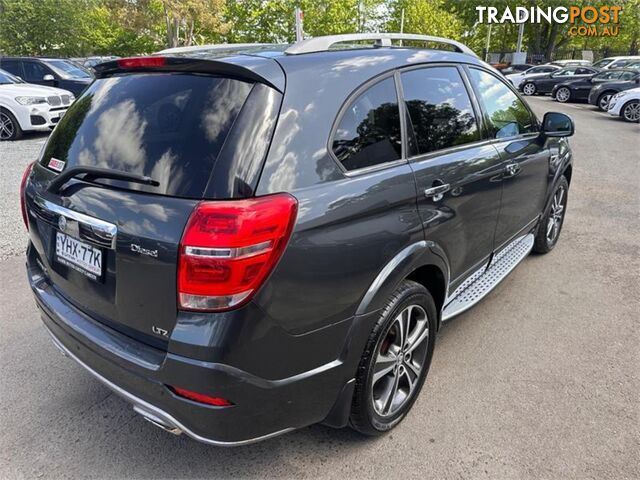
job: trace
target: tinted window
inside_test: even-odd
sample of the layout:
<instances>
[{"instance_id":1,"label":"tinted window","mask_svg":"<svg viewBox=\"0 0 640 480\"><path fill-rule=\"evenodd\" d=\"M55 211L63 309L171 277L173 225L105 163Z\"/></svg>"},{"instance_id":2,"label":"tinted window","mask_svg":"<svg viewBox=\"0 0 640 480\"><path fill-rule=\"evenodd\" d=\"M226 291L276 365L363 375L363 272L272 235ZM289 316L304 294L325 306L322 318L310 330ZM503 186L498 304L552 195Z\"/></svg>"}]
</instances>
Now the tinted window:
<instances>
[{"instance_id":1,"label":"tinted window","mask_svg":"<svg viewBox=\"0 0 640 480\"><path fill-rule=\"evenodd\" d=\"M601 80L608 80L615 79L619 78L622 72L616 71L612 71L614 72L605 72L598 74L594 76L594 79Z\"/></svg>"},{"instance_id":2,"label":"tinted window","mask_svg":"<svg viewBox=\"0 0 640 480\"><path fill-rule=\"evenodd\" d=\"M594 63L593 66L599 68L600 68L604 67L610 63L613 60L605 58Z\"/></svg>"},{"instance_id":3,"label":"tinted window","mask_svg":"<svg viewBox=\"0 0 640 480\"><path fill-rule=\"evenodd\" d=\"M558 76L571 76L576 74L576 70L578 70L575 67L571 68L564 69L555 74Z\"/></svg>"},{"instance_id":4,"label":"tinted window","mask_svg":"<svg viewBox=\"0 0 640 480\"><path fill-rule=\"evenodd\" d=\"M584 75L596 73L596 72L590 69L586 68L578 68L576 71L576 75Z\"/></svg>"},{"instance_id":5,"label":"tinted window","mask_svg":"<svg viewBox=\"0 0 640 480\"><path fill-rule=\"evenodd\" d=\"M17 60L0 60L0 65L2 69L8 72L17 76L22 77L24 74L22 70L21 62Z\"/></svg>"},{"instance_id":6,"label":"tinted window","mask_svg":"<svg viewBox=\"0 0 640 480\"><path fill-rule=\"evenodd\" d=\"M628 80L632 80L638 77L638 73L632 72L622 72L622 74L620 76L620 80L624 80L624 81Z\"/></svg>"},{"instance_id":7,"label":"tinted window","mask_svg":"<svg viewBox=\"0 0 640 480\"><path fill-rule=\"evenodd\" d=\"M91 78L91 75L89 73L78 66L70 62L61 60L46 60L47 65L54 69L61 77L69 79L76 78Z\"/></svg>"},{"instance_id":8,"label":"tinted window","mask_svg":"<svg viewBox=\"0 0 640 480\"><path fill-rule=\"evenodd\" d=\"M27 81L42 81L44 76L53 73L50 69L43 65L38 62L27 61L23 62L24 68L24 79Z\"/></svg>"},{"instance_id":9,"label":"tinted window","mask_svg":"<svg viewBox=\"0 0 640 480\"><path fill-rule=\"evenodd\" d=\"M610 67L611 68L617 68L625 66L629 63L630 63L631 60L625 59L621 60L619 60L613 63Z\"/></svg>"},{"instance_id":10,"label":"tinted window","mask_svg":"<svg viewBox=\"0 0 640 480\"><path fill-rule=\"evenodd\" d=\"M22 83L24 82L15 76L5 71L1 70L0 71L0 85L3 84L7 84Z\"/></svg>"},{"instance_id":11,"label":"tinted window","mask_svg":"<svg viewBox=\"0 0 640 480\"><path fill-rule=\"evenodd\" d=\"M491 74L472 68L470 71L472 80L478 91L481 100L488 115L495 138L504 138L537 131L537 127L531 114L522 101L506 85Z\"/></svg>"},{"instance_id":12,"label":"tinted window","mask_svg":"<svg viewBox=\"0 0 640 480\"><path fill-rule=\"evenodd\" d=\"M347 170L351 170L368 167L400 159L401 155L401 134L399 112L395 84L391 77L376 84L357 97L344 112L334 137L332 148L337 158Z\"/></svg>"},{"instance_id":13,"label":"tinted window","mask_svg":"<svg viewBox=\"0 0 640 480\"><path fill-rule=\"evenodd\" d=\"M101 167L149 176L160 183L158 187L101 180L95 181L162 194L198 198L203 194L219 152L235 119L249 94L252 84L231 79L201 76L166 74L139 74L96 80L69 109L51 136L40 163L46 167L52 157L66 162L65 168L84 165Z\"/></svg>"},{"instance_id":14,"label":"tinted window","mask_svg":"<svg viewBox=\"0 0 640 480\"><path fill-rule=\"evenodd\" d=\"M435 67L406 72L401 75L405 103L409 116L415 139L415 150L410 154L421 154L479 140L479 131L468 94L458 70L453 67Z\"/></svg>"}]
</instances>

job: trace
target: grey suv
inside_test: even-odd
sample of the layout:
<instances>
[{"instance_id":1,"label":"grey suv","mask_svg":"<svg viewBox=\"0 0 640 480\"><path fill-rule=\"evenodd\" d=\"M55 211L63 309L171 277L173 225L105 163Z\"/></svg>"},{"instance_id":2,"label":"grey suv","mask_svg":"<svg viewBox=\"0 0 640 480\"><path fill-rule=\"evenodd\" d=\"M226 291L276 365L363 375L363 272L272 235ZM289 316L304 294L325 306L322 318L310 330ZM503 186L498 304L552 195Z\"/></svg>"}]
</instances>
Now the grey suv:
<instances>
[{"instance_id":1,"label":"grey suv","mask_svg":"<svg viewBox=\"0 0 640 480\"><path fill-rule=\"evenodd\" d=\"M158 427L216 445L243 444L319 422L336 427L351 426L365 434L380 434L396 426L408 413L426 379L439 325L477 303L531 251L546 253L556 245L565 213L573 158L566 139L575 129L569 116L548 112L541 124L508 81L461 44L441 38L391 34L363 34L313 38L288 46L202 47L172 50L150 57L120 59L97 66L97 77L54 130L38 160L26 170L21 191L24 219L30 234L27 256L28 277L45 325L59 349L128 401L139 414ZM445 50L415 47L442 44Z\"/></svg>"}]
</instances>

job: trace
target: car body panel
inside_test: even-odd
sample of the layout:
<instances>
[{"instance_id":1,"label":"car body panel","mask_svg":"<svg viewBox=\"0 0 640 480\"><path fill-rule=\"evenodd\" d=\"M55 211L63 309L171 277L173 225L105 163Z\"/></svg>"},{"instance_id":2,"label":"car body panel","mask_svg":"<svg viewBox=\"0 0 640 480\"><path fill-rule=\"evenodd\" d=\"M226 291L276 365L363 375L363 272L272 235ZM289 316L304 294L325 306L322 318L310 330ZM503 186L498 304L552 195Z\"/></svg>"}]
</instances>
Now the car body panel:
<instances>
[{"instance_id":1,"label":"car body panel","mask_svg":"<svg viewBox=\"0 0 640 480\"><path fill-rule=\"evenodd\" d=\"M546 75L555 71L561 70L562 67L550 64L545 64L534 67L524 72L518 73L508 74L507 79L512 83L515 88L518 88L522 82L526 79L535 78L540 77ZM540 70L550 70L546 72L540 72Z\"/></svg>"},{"instance_id":2,"label":"car body panel","mask_svg":"<svg viewBox=\"0 0 640 480\"><path fill-rule=\"evenodd\" d=\"M592 105L597 105L600 97L605 93L612 94L631 89L636 88L640 85L640 79L636 78L635 80L606 82L592 87L588 96L588 102Z\"/></svg>"},{"instance_id":3,"label":"car body panel","mask_svg":"<svg viewBox=\"0 0 640 480\"><path fill-rule=\"evenodd\" d=\"M558 89L564 87L568 88L571 93L570 100L587 100L592 89L596 86L600 85L600 89L606 90L608 85L612 83L620 83L620 76L633 76L634 78L640 78L640 72L634 72L633 70L611 69L599 73L589 77L578 80L571 80L555 85L550 95L554 97Z\"/></svg>"},{"instance_id":4,"label":"car body panel","mask_svg":"<svg viewBox=\"0 0 640 480\"><path fill-rule=\"evenodd\" d=\"M58 88L71 91L77 98L92 81L90 76L86 78L70 78L61 75L59 71L51 66L50 62L54 61L59 62L68 62L67 60L61 59L44 59L32 57L0 57L0 68L20 77L27 82L40 85ZM51 75L54 80L45 80L43 75ZM39 71L38 76L34 73ZM27 66L34 66L30 68Z\"/></svg>"},{"instance_id":5,"label":"car body panel","mask_svg":"<svg viewBox=\"0 0 640 480\"><path fill-rule=\"evenodd\" d=\"M533 83L536 87L536 93L542 94L551 93L555 85L573 80L580 80L591 77L599 71L590 67L575 66L571 66L554 73L538 77L524 81L520 84L519 89L522 90L523 86L529 83Z\"/></svg>"},{"instance_id":6,"label":"car body panel","mask_svg":"<svg viewBox=\"0 0 640 480\"><path fill-rule=\"evenodd\" d=\"M454 52L397 48L354 49L295 55L264 47L245 55L192 50L165 54L184 61L141 70L140 74L212 74L251 77L254 92L263 90L268 109L245 103L233 127L247 133L234 137L233 128L212 170L214 178L198 197L162 195L139 189L74 179L62 193L47 192L55 173L38 163L25 184L31 243L26 256L29 281L46 326L58 343L87 369L140 408L148 405L164 419L175 419L189 436L215 444L245 442L322 421L342 427L348 420L354 377L367 341L385 303L401 281L425 268L434 276L434 297L441 309L449 289L461 283L499 247L495 232L502 219L504 236L515 235L517 228L535 229L534 221L549 197L549 186L561 173L554 147L538 134L499 140L489 138L480 113L481 137L478 142L408 159L405 119L400 121L404 138L401 158L370 168L347 172L332 152L331 140L341 112L362 87L395 77L402 68L423 65L472 65L496 75L496 71L475 57ZM177 252L188 215L199 201L262 196L282 192L292 194L298 202L297 218L285 251L263 285L248 303L223 313L178 311L176 297ZM114 245L105 247L107 270L101 287L51 261L59 219L39 209L44 204L103 221L118 228ZM169 385L228 399L234 405L226 407L207 406L175 395ZM129 75L116 61L97 66L97 83ZM423 191L439 178L452 186L441 200L425 198ZM520 161L522 175L505 183L504 165ZM157 252L150 257L132 246ZM476 112L480 112L475 96L470 93ZM500 211L506 193L508 209ZM239 157L250 160L238 166Z\"/></svg>"},{"instance_id":7,"label":"car body panel","mask_svg":"<svg viewBox=\"0 0 640 480\"><path fill-rule=\"evenodd\" d=\"M16 83L0 85L0 106L6 109L13 114L23 131L47 131L53 128L64 114L73 100L73 95L68 91L61 89L26 83ZM47 98L51 97L56 99L57 106L49 103L44 103L32 105L22 105L16 101L16 97L31 97L29 96ZM32 116L41 118L42 123L34 125L32 122ZM66 103L63 99L67 99Z\"/></svg>"}]
</instances>

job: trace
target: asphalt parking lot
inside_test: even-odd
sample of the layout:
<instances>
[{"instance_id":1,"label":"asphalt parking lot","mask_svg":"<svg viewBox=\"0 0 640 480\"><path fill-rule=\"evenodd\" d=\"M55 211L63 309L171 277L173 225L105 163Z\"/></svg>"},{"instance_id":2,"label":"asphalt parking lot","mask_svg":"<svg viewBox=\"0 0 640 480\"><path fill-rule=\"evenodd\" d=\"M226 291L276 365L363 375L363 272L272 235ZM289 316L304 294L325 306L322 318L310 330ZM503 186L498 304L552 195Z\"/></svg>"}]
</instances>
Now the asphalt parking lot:
<instances>
[{"instance_id":1,"label":"asphalt parking lot","mask_svg":"<svg viewBox=\"0 0 640 480\"><path fill-rule=\"evenodd\" d=\"M231 449L214 448L165 433L147 423L76 364L62 357L51 343L39 319L25 279L22 255L26 239L19 208L18 189L23 168L36 156L46 136L39 135L0 144L0 228L0 398L0 478L218 478L222 477L353 478L640 478L640 126L616 120L588 105L561 105L544 96L529 100L538 114L557 109L573 116L578 131L571 141L576 156L567 216L558 246L547 256L530 256L478 306L444 325L439 336L431 371L421 395L407 419L391 434L379 439L365 439L350 431L314 426L258 444Z\"/></svg>"}]
</instances>

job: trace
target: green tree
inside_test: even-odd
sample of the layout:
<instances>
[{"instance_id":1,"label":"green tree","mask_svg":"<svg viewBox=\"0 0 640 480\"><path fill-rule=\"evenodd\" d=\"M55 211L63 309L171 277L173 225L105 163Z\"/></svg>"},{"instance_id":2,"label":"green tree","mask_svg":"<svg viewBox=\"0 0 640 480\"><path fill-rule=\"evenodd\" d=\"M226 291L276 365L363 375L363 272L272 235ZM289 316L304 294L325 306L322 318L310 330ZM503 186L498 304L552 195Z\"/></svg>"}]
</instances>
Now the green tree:
<instances>
[{"instance_id":1,"label":"green tree","mask_svg":"<svg viewBox=\"0 0 640 480\"><path fill-rule=\"evenodd\" d=\"M412 33L439 36L458 40L462 38L464 30L464 24L453 14L448 11L445 7L444 1L438 0L395 0L390 3L391 18L387 26L387 31L400 32L402 12L404 9L404 26L403 31L406 33Z\"/></svg>"},{"instance_id":2,"label":"green tree","mask_svg":"<svg viewBox=\"0 0 640 480\"><path fill-rule=\"evenodd\" d=\"M383 24L384 0L227 0L225 19L231 26L228 33L220 38L221 41L234 42L250 42L273 43L290 42L295 39L295 21L294 12L296 7L302 8L304 16L304 30L306 35L313 36L375 30L378 26Z\"/></svg>"},{"instance_id":3,"label":"green tree","mask_svg":"<svg viewBox=\"0 0 640 480\"><path fill-rule=\"evenodd\" d=\"M83 14L87 12L90 6L90 0L2 0L0 7L0 51L12 54L25 55L72 55L82 50Z\"/></svg>"}]
</instances>

